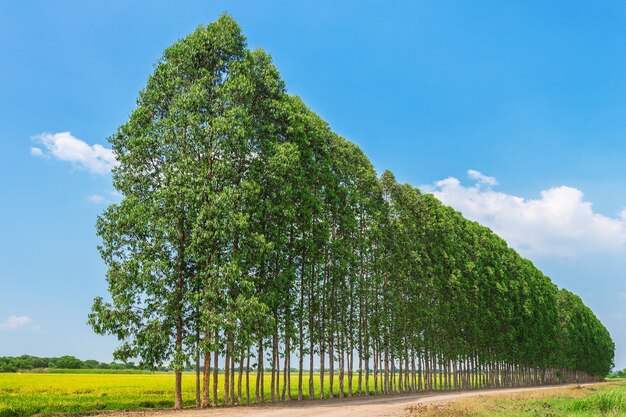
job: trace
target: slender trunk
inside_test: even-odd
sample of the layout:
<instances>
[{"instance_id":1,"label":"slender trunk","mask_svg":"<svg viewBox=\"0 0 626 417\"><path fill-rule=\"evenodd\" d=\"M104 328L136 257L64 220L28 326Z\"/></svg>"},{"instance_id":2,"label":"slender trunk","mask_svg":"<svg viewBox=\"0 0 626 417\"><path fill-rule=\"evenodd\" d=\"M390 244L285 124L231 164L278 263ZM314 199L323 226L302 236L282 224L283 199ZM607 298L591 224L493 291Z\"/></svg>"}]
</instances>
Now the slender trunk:
<instances>
[{"instance_id":1,"label":"slender trunk","mask_svg":"<svg viewBox=\"0 0 626 417\"><path fill-rule=\"evenodd\" d=\"M334 338L331 331L331 336L329 342L329 398L333 399L334 395L334 342Z\"/></svg>"},{"instance_id":2,"label":"slender trunk","mask_svg":"<svg viewBox=\"0 0 626 417\"><path fill-rule=\"evenodd\" d=\"M443 376L444 372L442 368L443 366L443 358L438 356L437 358L439 361L439 387L441 390L445 389L443 385Z\"/></svg>"},{"instance_id":3,"label":"slender trunk","mask_svg":"<svg viewBox=\"0 0 626 417\"><path fill-rule=\"evenodd\" d=\"M243 404L242 399L242 389L243 371L243 367L245 356L245 352L242 348L239 364L238 380L237 384L237 390L238 404Z\"/></svg>"},{"instance_id":4,"label":"slender trunk","mask_svg":"<svg viewBox=\"0 0 626 417\"><path fill-rule=\"evenodd\" d=\"M374 395L378 395L379 391L378 386L378 361L379 353L377 347L378 346L378 342L376 340L374 344L373 361L374 385Z\"/></svg>"},{"instance_id":5,"label":"slender trunk","mask_svg":"<svg viewBox=\"0 0 626 417\"><path fill-rule=\"evenodd\" d=\"M415 353L413 348L411 348L410 359L411 363L410 364L411 368L410 373L410 380L409 382L410 386L409 391L414 393L415 391L416 393L416 379L415 358ZM409 360L409 358L406 359Z\"/></svg>"},{"instance_id":6,"label":"slender trunk","mask_svg":"<svg viewBox=\"0 0 626 417\"><path fill-rule=\"evenodd\" d=\"M362 347L363 346L359 347L358 358L358 374L357 391L358 397L362 395L363 372L363 359L361 351Z\"/></svg>"},{"instance_id":7,"label":"slender trunk","mask_svg":"<svg viewBox=\"0 0 626 417\"><path fill-rule=\"evenodd\" d=\"M423 380L422 382L423 377L422 370L422 359L421 350L422 349L418 348L417 355L417 391L420 392L423 390L423 384L422 386Z\"/></svg>"},{"instance_id":8,"label":"slender trunk","mask_svg":"<svg viewBox=\"0 0 626 417\"><path fill-rule=\"evenodd\" d=\"M338 339L340 343L338 355L339 367L339 398L344 398L344 350L345 342L344 337L342 332L338 334ZM343 328L343 322L342 325Z\"/></svg>"},{"instance_id":9,"label":"slender trunk","mask_svg":"<svg viewBox=\"0 0 626 417\"><path fill-rule=\"evenodd\" d=\"M182 401L182 376L180 358L182 354L183 324L183 315L182 311L183 307L182 305L183 301L183 272L182 259L184 258L184 254L179 247L179 254L181 265L179 265L179 272L176 289L177 297L176 337L175 344L176 360L175 361L176 365L175 376L175 404L174 408L178 410L182 409L183 402Z\"/></svg>"},{"instance_id":10,"label":"slender trunk","mask_svg":"<svg viewBox=\"0 0 626 417\"><path fill-rule=\"evenodd\" d=\"M202 398L202 408L208 408L210 400L209 395L209 386L211 367L211 352L206 351L204 357L203 383Z\"/></svg>"},{"instance_id":11,"label":"slender trunk","mask_svg":"<svg viewBox=\"0 0 626 417\"><path fill-rule=\"evenodd\" d=\"M320 345L320 399L324 399L325 397L325 380L324 382L325 374L325 342L322 341ZM322 338L324 333L322 331Z\"/></svg>"},{"instance_id":12,"label":"slender trunk","mask_svg":"<svg viewBox=\"0 0 626 417\"><path fill-rule=\"evenodd\" d=\"M348 384L348 389L347 396L350 397L352 396L353 369L353 357L354 359L353 350L353 345L351 341L347 344L349 345L347 355L348 378L347 379ZM349 333L349 340L353 339L352 338L352 332Z\"/></svg>"},{"instance_id":13,"label":"slender trunk","mask_svg":"<svg viewBox=\"0 0 626 417\"><path fill-rule=\"evenodd\" d=\"M396 370L395 361L395 356L392 350L391 356L391 360L390 364L391 368L391 379L390 383L391 387L391 392L394 393L396 392L396 379L395 368Z\"/></svg>"},{"instance_id":14,"label":"slender trunk","mask_svg":"<svg viewBox=\"0 0 626 417\"><path fill-rule=\"evenodd\" d=\"M285 344L284 367L283 373L284 373L283 379L282 400L290 400L289 382L290 372L290 340L289 329L290 325L289 320L289 316L286 312L285 327L284 336Z\"/></svg>"},{"instance_id":15,"label":"slender trunk","mask_svg":"<svg viewBox=\"0 0 626 417\"><path fill-rule=\"evenodd\" d=\"M262 338L259 338L258 344L257 357L258 355L257 362L257 373L256 377L255 398L255 402L259 403L264 401L264 392L262 391L263 385L263 345Z\"/></svg>"},{"instance_id":16,"label":"slender trunk","mask_svg":"<svg viewBox=\"0 0 626 417\"><path fill-rule=\"evenodd\" d=\"M388 347L385 347L384 360L384 378L383 387L384 385L383 393L385 394L389 394L389 352Z\"/></svg>"},{"instance_id":17,"label":"slender trunk","mask_svg":"<svg viewBox=\"0 0 626 417\"><path fill-rule=\"evenodd\" d=\"M314 310L313 306L315 269L315 264L313 261L310 281L308 299L308 320L309 342L309 368L308 399L314 399L314 375L313 377L314 369Z\"/></svg>"},{"instance_id":18,"label":"slender trunk","mask_svg":"<svg viewBox=\"0 0 626 417\"><path fill-rule=\"evenodd\" d=\"M230 348L230 337L227 338L226 345L225 363L224 374L224 385L223 402L222 406L226 406L229 404L230 396L230 357L231 353Z\"/></svg>"},{"instance_id":19,"label":"slender trunk","mask_svg":"<svg viewBox=\"0 0 626 417\"><path fill-rule=\"evenodd\" d=\"M274 324L272 342L272 363L271 380L270 397L270 401L275 401L275 392L276 380L278 377L276 374L277 363L279 359L278 358L278 320L277 313L278 312L274 311Z\"/></svg>"},{"instance_id":20,"label":"slender trunk","mask_svg":"<svg viewBox=\"0 0 626 417\"><path fill-rule=\"evenodd\" d=\"M369 351L366 351L365 356L365 363L364 361L365 367L365 376L364 380L365 382L365 386L364 390L365 396L369 396L370 395L369 382L370 373L369 372L369 360L370 358Z\"/></svg>"},{"instance_id":21,"label":"slender trunk","mask_svg":"<svg viewBox=\"0 0 626 417\"><path fill-rule=\"evenodd\" d=\"M233 405L235 404L235 356L234 345L231 349L231 363L230 394L230 404Z\"/></svg>"},{"instance_id":22,"label":"slender trunk","mask_svg":"<svg viewBox=\"0 0 626 417\"><path fill-rule=\"evenodd\" d=\"M301 281L299 299L299 357L298 380L298 400L303 400L303 392L302 388L303 384L303 380L304 342L304 325L303 321L304 309L304 262L303 262L301 274Z\"/></svg>"},{"instance_id":23,"label":"slender trunk","mask_svg":"<svg viewBox=\"0 0 626 417\"><path fill-rule=\"evenodd\" d=\"M260 383L261 377L261 362L262 352L261 341L259 340L257 355L257 370L256 374L255 393L255 403L260 403L260 389L261 381Z\"/></svg>"},{"instance_id":24,"label":"slender trunk","mask_svg":"<svg viewBox=\"0 0 626 417\"><path fill-rule=\"evenodd\" d=\"M248 345L246 356L246 404L249 405L250 403L250 355L251 355L250 351L250 347Z\"/></svg>"},{"instance_id":25,"label":"slender trunk","mask_svg":"<svg viewBox=\"0 0 626 417\"><path fill-rule=\"evenodd\" d=\"M260 402L263 403L265 402L265 396L264 375L265 370L264 367L264 348L261 340L260 345L260 350L261 352L259 362L260 360L260 372L259 376L260 382L259 381L260 393Z\"/></svg>"},{"instance_id":26,"label":"slender trunk","mask_svg":"<svg viewBox=\"0 0 626 417\"><path fill-rule=\"evenodd\" d=\"M314 398L314 361L313 346L313 342L311 341L310 340L309 368L310 366L309 373L309 379L308 390L309 388L308 396L309 400Z\"/></svg>"},{"instance_id":27,"label":"slender trunk","mask_svg":"<svg viewBox=\"0 0 626 417\"><path fill-rule=\"evenodd\" d=\"M280 358L278 340L278 334L277 334L276 355L276 400L280 400Z\"/></svg>"},{"instance_id":28,"label":"slender trunk","mask_svg":"<svg viewBox=\"0 0 626 417\"><path fill-rule=\"evenodd\" d=\"M196 408L201 408L201 393L200 370L200 350L199 341L200 339L199 326L196 333L196 352L195 375L196 376L195 383L195 404Z\"/></svg>"},{"instance_id":29,"label":"slender trunk","mask_svg":"<svg viewBox=\"0 0 626 417\"><path fill-rule=\"evenodd\" d=\"M218 374L219 370L218 366L219 352L219 348L216 346L214 353L214 357L213 382L212 387L213 391L213 395L212 400L215 407L218 405ZM215 333L216 341L218 335L217 330Z\"/></svg>"}]
</instances>

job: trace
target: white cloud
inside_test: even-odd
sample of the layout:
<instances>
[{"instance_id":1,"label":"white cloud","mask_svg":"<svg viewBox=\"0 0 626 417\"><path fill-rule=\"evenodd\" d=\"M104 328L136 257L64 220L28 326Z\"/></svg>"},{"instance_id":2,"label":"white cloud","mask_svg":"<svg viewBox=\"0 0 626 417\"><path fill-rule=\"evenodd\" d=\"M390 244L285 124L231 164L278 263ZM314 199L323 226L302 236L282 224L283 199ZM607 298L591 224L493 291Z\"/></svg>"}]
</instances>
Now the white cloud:
<instances>
[{"instance_id":1,"label":"white cloud","mask_svg":"<svg viewBox=\"0 0 626 417\"><path fill-rule=\"evenodd\" d=\"M494 186L497 185L497 181L495 177L487 176L476 170L471 169L467 171L468 176L473 179L477 181L478 183L483 184L490 186Z\"/></svg>"},{"instance_id":2,"label":"white cloud","mask_svg":"<svg viewBox=\"0 0 626 417\"><path fill-rule=\"evenodd\" d=\"M0 331L5 331L12 330L24 327L30 325L34 322L30 317L26 316L18 316L12 315L6 320L0 323Z\"/></svg>"},{"instance_id":3,"label":"white cloud","mask_svg":"<svg viewBox=\"0 0 626 417\"><path fill-rule=\"evenodd\" d=\"M117 164L112 150L104 147L100 144L90 145L82 140L75 137L69 132L61 132L57 133L43 133L32 138L46 149L44 150L38 147L31 147L31 155L38 157L52 157L59 160L69 162L80 169L86 170L92 173L101 174L106 174Z\"/></svg>"},{"instance_id":4,"label":"white cloud","mask_svg":"<svg viewBox=\"0 0 626 417\"><path fill-rule=\"evenodd\" d=\"M98 194L94 194L89 196L88 195L87 200L90 202L94 204L101 204L107 200L102 196Z\"/></svg>"},{"instance_id":5,"label":"white cloud","mask_svg":"<svg viewBox=\"0 0 626 417\"><path fill-rule=\"evenodd\" d=\"M527 199L481 187L482 184L492 185L497 183L495 178L485 176L477 171L471 170L467 173L478 183L468 187L463 186L458 179L451 177L437 182L432 186L423 186L424 192L430 192L442 202L462 212L464 216L488 227L502 237L513 247L526 256L548 256L571 257L583 254L604 251L618 251L624 248L626 241L626 209L615 217L610 217L594 212L591 202L585 201L582 191L568 186L559 186L541 191L539 199Z\"/></svg>"},{"instance_id":6,"label":"white cloud","mask_svg":"<svg viewBox=\"0 0 626 417\"><path fill-rule=\"evenodd\" d=\"M618 298L622 300L626 301L626 292L619 292L618 294Z\"/></svg>"},{"instance_id":7,"label":"white cloud","mask_svg":"<svg viewBox=\"0 0 626 417\"><path fill-rule=\"evenodd\" d=\"M35 147L31 147L30 152L32 156L41 157L45 157L45 156L41 148Z\"/></svg>"}]
</instances>

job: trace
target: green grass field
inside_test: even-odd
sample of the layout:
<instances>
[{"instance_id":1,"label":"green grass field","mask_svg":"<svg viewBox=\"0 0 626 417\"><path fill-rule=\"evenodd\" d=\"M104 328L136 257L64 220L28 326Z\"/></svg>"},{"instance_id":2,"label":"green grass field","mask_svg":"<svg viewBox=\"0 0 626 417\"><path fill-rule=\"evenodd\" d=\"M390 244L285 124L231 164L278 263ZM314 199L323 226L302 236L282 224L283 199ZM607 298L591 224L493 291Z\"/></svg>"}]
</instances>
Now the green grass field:
<instances>
[{"instance_id":1,"label":"green grass field","mask_svg":"<svg viewBox=\"0 0 626 417\"><path fill-rule=\"evenodd\" d=\"M559 388L538 391L478 396L458 400L445 404L421 405L410 408L410 417L509 417L542 416L549 417L564 416L571 417L626 416L626 379L610 379L608 382L581 387Z\"/></svg>"}]
</instances>

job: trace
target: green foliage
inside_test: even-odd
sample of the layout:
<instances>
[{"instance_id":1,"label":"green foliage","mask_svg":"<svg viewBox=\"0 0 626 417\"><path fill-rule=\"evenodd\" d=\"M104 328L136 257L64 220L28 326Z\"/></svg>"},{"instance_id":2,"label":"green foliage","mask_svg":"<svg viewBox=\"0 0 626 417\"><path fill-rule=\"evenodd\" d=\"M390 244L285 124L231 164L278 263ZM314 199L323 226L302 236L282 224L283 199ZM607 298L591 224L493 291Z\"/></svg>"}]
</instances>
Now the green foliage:
<instances>
[{"instance_id":1,"label":"green foliage","mask_svg":"<svg viewBox=\"0 0 626 417\"><path fill-rule=\"evenodd\" d=\"M205 362L203 401L230 403L242 402L242 386L235 387L235 373L249 375L251 358L258 382L271 373L269 388L259 383L256 398L283 399L291 385L291 356L297 357L297 398L303 398L308 378L309 397L313 399L315 356L329 373L329 395L335 392L335 369L338 373L339 394L365 391L373 372L374 393L410 392L458 387L527 385L598 379L610 371L615 348L608 332L579 298L557 286L492 232L408 184L399 184L388 170L379 179L370 161L357 146L338 135L297 97L289 96L271 58L261 50L250 51L236 21L225 15L167 48L139 96L137 109L109 140L119 164L113 171L114 186L124 198L106 209L97 221L101 255L108 267L109 299L96 298L88 321L97 333L116 335L121 342L114 356L122 361L139 356L143 368L155 369L169 362L177 374L176 407L182 407L180 373L189 363ZM226 371L222 389L209 393L210 366L216 379L221 357Z\"/></svg>"}]
</instances>

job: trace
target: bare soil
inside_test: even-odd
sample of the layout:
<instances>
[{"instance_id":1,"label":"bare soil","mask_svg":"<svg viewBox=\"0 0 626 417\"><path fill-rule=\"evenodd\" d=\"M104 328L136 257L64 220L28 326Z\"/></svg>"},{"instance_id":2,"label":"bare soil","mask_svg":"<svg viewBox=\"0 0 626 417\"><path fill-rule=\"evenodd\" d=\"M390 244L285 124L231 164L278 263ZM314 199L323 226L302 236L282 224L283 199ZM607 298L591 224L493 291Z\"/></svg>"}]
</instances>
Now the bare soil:
<instances>
[{"instance_id":1,"label":"bare soil","mask_svg":"<svg viewBox=\"0 0 626 417\"><path fill-rule=\"evenodd\" d=\"M464 398L505 393L514 393L547 390L553 390L557 388L569 388L577 386L573 385L515 388L466 391L462 392L444 392L417 394L404 396L386 396L358 397L347 399L332 399L308 401L293 401L247 406L239 406L224 408L172 410L154 410L123 412L108 412L94 415L100 417L248 417L398 417L408 415L408 408L420 405L441 404Z\"/></svg>"}]
</instances>

